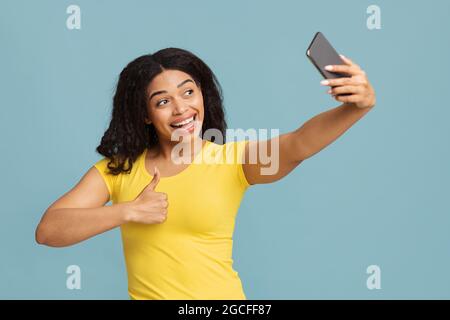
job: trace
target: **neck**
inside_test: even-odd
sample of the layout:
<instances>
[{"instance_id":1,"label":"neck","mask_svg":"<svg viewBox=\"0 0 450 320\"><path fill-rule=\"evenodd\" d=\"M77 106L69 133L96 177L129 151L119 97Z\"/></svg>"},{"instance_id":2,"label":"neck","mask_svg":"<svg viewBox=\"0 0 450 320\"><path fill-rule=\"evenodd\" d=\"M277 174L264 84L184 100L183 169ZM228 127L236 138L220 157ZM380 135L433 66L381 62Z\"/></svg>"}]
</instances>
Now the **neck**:
<instances>
[{"instance_id":1,"label":"neck","mask_svg":"<svg viewBox=\"0 0 450 320\"><path fill-rule=\"evenodd\" d=\"M178 141L164 140L160 139L159 144L156 150L156 156L164 159L165 160L171 160L172 151L176 145L177 147L177 151L182 150L179 156L187 156L182 153L189 152L193 159L196 153L200 151L203 145L204 141L200 136L195 136L185 142L184 140L180 142Z\"/></svg>"}]
</instances>

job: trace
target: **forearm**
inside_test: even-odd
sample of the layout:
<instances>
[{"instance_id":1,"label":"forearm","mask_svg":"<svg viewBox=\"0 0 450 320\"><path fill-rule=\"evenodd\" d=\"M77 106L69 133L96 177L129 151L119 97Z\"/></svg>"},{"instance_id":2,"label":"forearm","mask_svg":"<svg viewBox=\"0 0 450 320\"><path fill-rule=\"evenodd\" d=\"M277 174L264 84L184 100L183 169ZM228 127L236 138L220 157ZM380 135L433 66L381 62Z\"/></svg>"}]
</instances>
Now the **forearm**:
<instances>
[{"instance_id":1,"label":"forearm","mask_svg":"<svg viewBox=\"0 0 450 320\"><path fill-rule=\"evenodd\" d=\"M354 124L374 107L363 108L359 108L351 104L342 104L342 105L322 113L312 118L305 123L298 129L293 132L296 154L297 160L304 160L319 152L338 138Z\"/></svg>"},{"instance_id":2,"label":"forearm","mask_svg":"<svg viewBox=\"0 0 450 320\"><path fill-rule=\"evenodd\" d=\"M65 208L53 209L46 212L42 220L36 230L36 241L41 244L54 247L62 247L72 245L119 226L126 222L126 204L116 204L109 206L105 206L97 208Z\"/></svg>"}]
</instances>

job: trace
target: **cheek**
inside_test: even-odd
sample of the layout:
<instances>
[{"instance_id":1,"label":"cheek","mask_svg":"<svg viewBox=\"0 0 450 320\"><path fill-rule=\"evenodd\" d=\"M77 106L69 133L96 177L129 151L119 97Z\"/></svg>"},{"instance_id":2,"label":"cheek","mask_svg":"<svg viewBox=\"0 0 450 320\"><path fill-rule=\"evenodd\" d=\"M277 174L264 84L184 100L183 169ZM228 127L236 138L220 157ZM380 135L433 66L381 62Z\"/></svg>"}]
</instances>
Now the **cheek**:
<instances>
[{"instance_id":1,"label":"cheek","mask_svg":"<svg viewBox=\"0 0 450 320\"><path fill-rule=\"evenodd\" d=\"M191 101L194 107L195 106L200 107L200 105L204 103L203 102L202 96L197 94L197 95L193 97Z\"/></svg>"},{"instance_id":2,"label":"cheek","mask_svg":"<svg viewBox=\"0 0 450 320\"><path fill-rule=\"evenodd\" d=\"M159 126L163 126L167 124L171 116L171 111L166 108L167 109L156 110L152 110L151 113L152 118L155 125Z\"/></svg>"},{"instance_id":3,"label":"cheek","mask_svg":"<svg viewBox=\"0 0 450 320\"><path fill-rule=\"evenodd\" d=\"M204 104L203 97L201 95L194 98L193 104L199 111L202 115L204 112Z\"/></svg>"}]
</instances>

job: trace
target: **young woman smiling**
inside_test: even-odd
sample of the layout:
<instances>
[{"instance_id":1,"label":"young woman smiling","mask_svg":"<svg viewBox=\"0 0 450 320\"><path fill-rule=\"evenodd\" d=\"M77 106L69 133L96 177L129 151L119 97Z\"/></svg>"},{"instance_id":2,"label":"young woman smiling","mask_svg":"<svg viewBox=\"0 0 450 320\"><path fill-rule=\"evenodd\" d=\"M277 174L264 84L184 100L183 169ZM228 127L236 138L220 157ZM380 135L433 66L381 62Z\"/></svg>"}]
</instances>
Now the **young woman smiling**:
<instances>
[{"instance_id":1,"label":"young woman smiling","mask_svg":"<svg viewBox=\"0 0 450 320\"><path fill-rule=\"evenodd\" d=\"M261 174L264 164L259 160L255 163L247 163L241 159L249 159L251 150L256 150L270 141L235 141L222 143L201 138L201 133L213 129L224 137L227 126L224 114L220 86L213 73L203 61L190 52L175 48L168 48L138 58L128 64L121 73L113 101L112 120L96 150L104 157L92 166L75 186L47 209L36 231L37 243L55 247L69 246L116 227L120 227L128 276L129 296L133 299L246 299L241 281L233 266L232 251L234 223L242 197L250 185L275 182L285 176L303 161L333 142L375 105L375 93L361 68L345 57L345 65L333 66L333 71L345 73L347 77L323 83L332 87L329 91L342 105L314 117L296 130L279 136L279 148L278 171L271 175ZM181 143L183 153L190 161L180 163L174 160L174 151ZM224 163L220 161L204 163L198 160L205 157L217 159L233 158L231 162ZM182 137L181 142L172 139L176 133ZM111 200L113 205L105 206Z\"/></svg>"}]
</instances>

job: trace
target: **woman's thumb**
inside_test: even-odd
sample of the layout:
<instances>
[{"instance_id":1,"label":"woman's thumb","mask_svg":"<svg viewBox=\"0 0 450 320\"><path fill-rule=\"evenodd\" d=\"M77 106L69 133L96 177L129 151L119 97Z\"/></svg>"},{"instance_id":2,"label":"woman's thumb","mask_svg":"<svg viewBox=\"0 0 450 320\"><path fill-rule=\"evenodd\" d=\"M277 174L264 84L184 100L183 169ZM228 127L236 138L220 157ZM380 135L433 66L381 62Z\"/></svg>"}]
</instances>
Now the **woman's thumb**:
<instances>
[{"instance_id":1,"label":"woman's thumb","mask_svg":"<svg viewBox=\"0 0 450 320\"><path fill-rule=\"evenodd\" d=\"M154 174L153 178L146 188L146 189L150 189L150 190L154 191L155 188L159 182L160 178L160 173L156 166L154 168Z\"/></svg>"}]
</instances>

